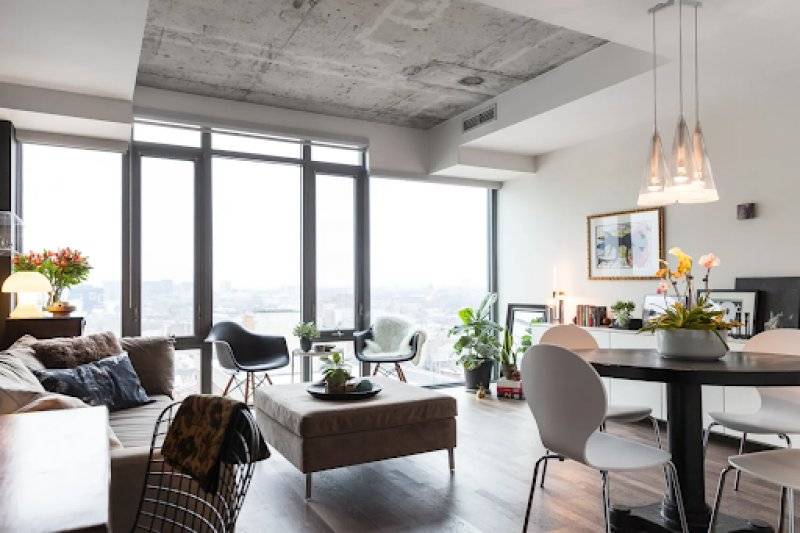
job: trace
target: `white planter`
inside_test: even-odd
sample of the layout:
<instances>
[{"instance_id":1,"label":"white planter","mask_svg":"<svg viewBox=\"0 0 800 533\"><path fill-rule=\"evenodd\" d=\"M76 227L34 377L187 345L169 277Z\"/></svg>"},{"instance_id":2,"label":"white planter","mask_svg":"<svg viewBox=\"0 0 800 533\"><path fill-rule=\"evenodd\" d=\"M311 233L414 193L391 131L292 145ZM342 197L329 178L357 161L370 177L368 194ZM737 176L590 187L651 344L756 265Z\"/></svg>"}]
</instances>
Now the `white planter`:
<instances>
[{"instance_id":1,"label":"white planter","mask_svg":"<svg viewBox=\"0 0 800 533\"><path fill-rule=\"evenodd\" d=\"M673 330L656 330L656 336L658 352L662 357L701 360L716 360L724 356L729 351L726 343L727 331L719 331L719 332L699 330L675 329Z\"/></svg>"}]
</instances>

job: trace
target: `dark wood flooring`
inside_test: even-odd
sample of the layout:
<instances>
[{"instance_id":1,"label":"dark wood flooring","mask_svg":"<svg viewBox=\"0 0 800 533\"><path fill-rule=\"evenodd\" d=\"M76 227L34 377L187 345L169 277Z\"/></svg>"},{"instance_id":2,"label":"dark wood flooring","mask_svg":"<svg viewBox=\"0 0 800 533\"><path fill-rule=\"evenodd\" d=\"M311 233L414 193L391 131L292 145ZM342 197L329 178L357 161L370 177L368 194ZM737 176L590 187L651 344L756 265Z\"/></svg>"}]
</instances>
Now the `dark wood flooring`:
<instances>
[{"instance_id":1,"label":"dark wood flooring","mask_svg":"<svg viewBox=\"0 0 800 533\"><path fill-rule=\"evenodd\" d=\"M491 397L481 400L459 388L442 390L458 399L459 408L455 474L451 476L448 470L447 453L443 451L323 472L315 475L314 497L308 503L304 499L304 477L277 453L259 465L242 511L237 529L241 532L340 532L393 531L512 532L521 530L534 461L543 453L532 417L525 402ZM536 490L530 531L545 532L601 531L603 527L599 473L573 462L554 463L549 468L545 490ZM738 493L733 491L731 475L722 508L724 513L761 519L776 524L779 489L744 476ZM663 492L663 473L660 469L624 475L612 475L611 496L615 504L640 505L659 501ZM706 467L707 495L711 502L720 472L728 455L736 453L734 442L712 438ZM654 443L652 428L647 424L633 426L609 425L608 431L649 443Z\"/></svg>"}]
</instances>

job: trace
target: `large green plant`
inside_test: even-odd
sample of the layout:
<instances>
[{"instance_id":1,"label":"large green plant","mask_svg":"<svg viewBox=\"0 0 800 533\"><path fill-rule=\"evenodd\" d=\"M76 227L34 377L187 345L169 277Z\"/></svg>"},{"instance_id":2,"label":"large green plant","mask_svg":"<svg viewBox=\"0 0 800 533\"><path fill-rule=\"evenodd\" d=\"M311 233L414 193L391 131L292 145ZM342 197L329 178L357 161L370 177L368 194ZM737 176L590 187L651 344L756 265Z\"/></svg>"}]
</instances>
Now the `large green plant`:
<instances>
[{"instance_id":1,"label":"large green plant","mask_svg":"<svg viewBox=\"0 0 800 533\"><path fill-rule=\"evenodd\" d=\"M491 319L491 309L497 298L496 293L489 293L483 299L477 309L468 307L460 310L458 314L461 323L451 328L448 336L456 336L457 340L452 347L459 356L458 362L467 370L472 370L477 368L486 361L496 361L500 357L502 346L498 337L503 328Z\"/></svg>"}]
</instances>

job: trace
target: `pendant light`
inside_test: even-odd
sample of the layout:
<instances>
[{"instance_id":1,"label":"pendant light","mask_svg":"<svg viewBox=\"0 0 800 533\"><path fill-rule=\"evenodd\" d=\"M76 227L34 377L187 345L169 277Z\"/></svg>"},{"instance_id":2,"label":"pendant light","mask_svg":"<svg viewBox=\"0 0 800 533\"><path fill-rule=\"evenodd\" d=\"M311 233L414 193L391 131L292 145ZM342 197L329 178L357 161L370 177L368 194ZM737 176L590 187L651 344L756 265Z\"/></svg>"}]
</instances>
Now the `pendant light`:
<instances>
[{"instance_id":1,"label":"pendant light","mask_svg":"<svg viewBox=\"0 0 800 533\"><path fill-rule=\"evenodd\" d=\"M683 19L682 14L683 0L677 0L678 10L679 84L679 116L674 137L671 158L672 184L668 192L674 192L676 201L681 201L682 194L688 189L693 173L692 165L691 140L684 116L683 71Z\"/></svg>"},{"instance_id":2,"label":"pendant light","mask_svg":"<svg viewBox=\"0 0 800 533\"><path fill-rule=\"evenodd\" d=\"M684 203L704 203L713 202L719 199L699 118L699 75L698 58L699 54L698 33L698 13L699 5L695 3L694 12L694 66L695 88L695 118L696 122L692 137L692 162L693 172L689 190L680 201Z\"/></svg>"},{"instance_id":3,"label":"pendant light","mask_svg":"<svg viewBox=\"0 0 800 533\"><path fill-rule=\"evenodd\" d=\"M658 130L657 119L657 65L656 42L656 9L650 12L652 17L652 54L653 64L652 68L653 82L653 131L644 172L644 178L637 202L638 206L647 207L658 206L672 203L673 200L666 189L671 183L667 166L663 153L662 141Z\"/></svg>"}]
</instances>

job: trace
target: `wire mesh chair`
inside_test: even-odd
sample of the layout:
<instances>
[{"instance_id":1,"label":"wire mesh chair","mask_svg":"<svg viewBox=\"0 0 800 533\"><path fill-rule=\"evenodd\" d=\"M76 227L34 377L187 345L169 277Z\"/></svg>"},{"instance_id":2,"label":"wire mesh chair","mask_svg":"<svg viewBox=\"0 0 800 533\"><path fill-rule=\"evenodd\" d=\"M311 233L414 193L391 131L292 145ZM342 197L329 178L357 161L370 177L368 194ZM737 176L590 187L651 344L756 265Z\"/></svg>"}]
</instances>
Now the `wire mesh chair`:
<instances>
[{"instance_id":1,"label":"wire mesh chair","mask_svg":"<svg viewBox=\"0 0 800 533\"><path fill-rule=\"evenodd\" d=\"M152 439L148 466L135 524L132 531L165 532L221 533L232 532L254 472L254 458L258 456L260 441L258 428L250 412L243 410L233 420L222 448L217 491L213 493L207 492L189 475L172 468L161 456L161 447L180 404L176 402L163 410L156 422Z\"/></svg>"}]
</instances>

